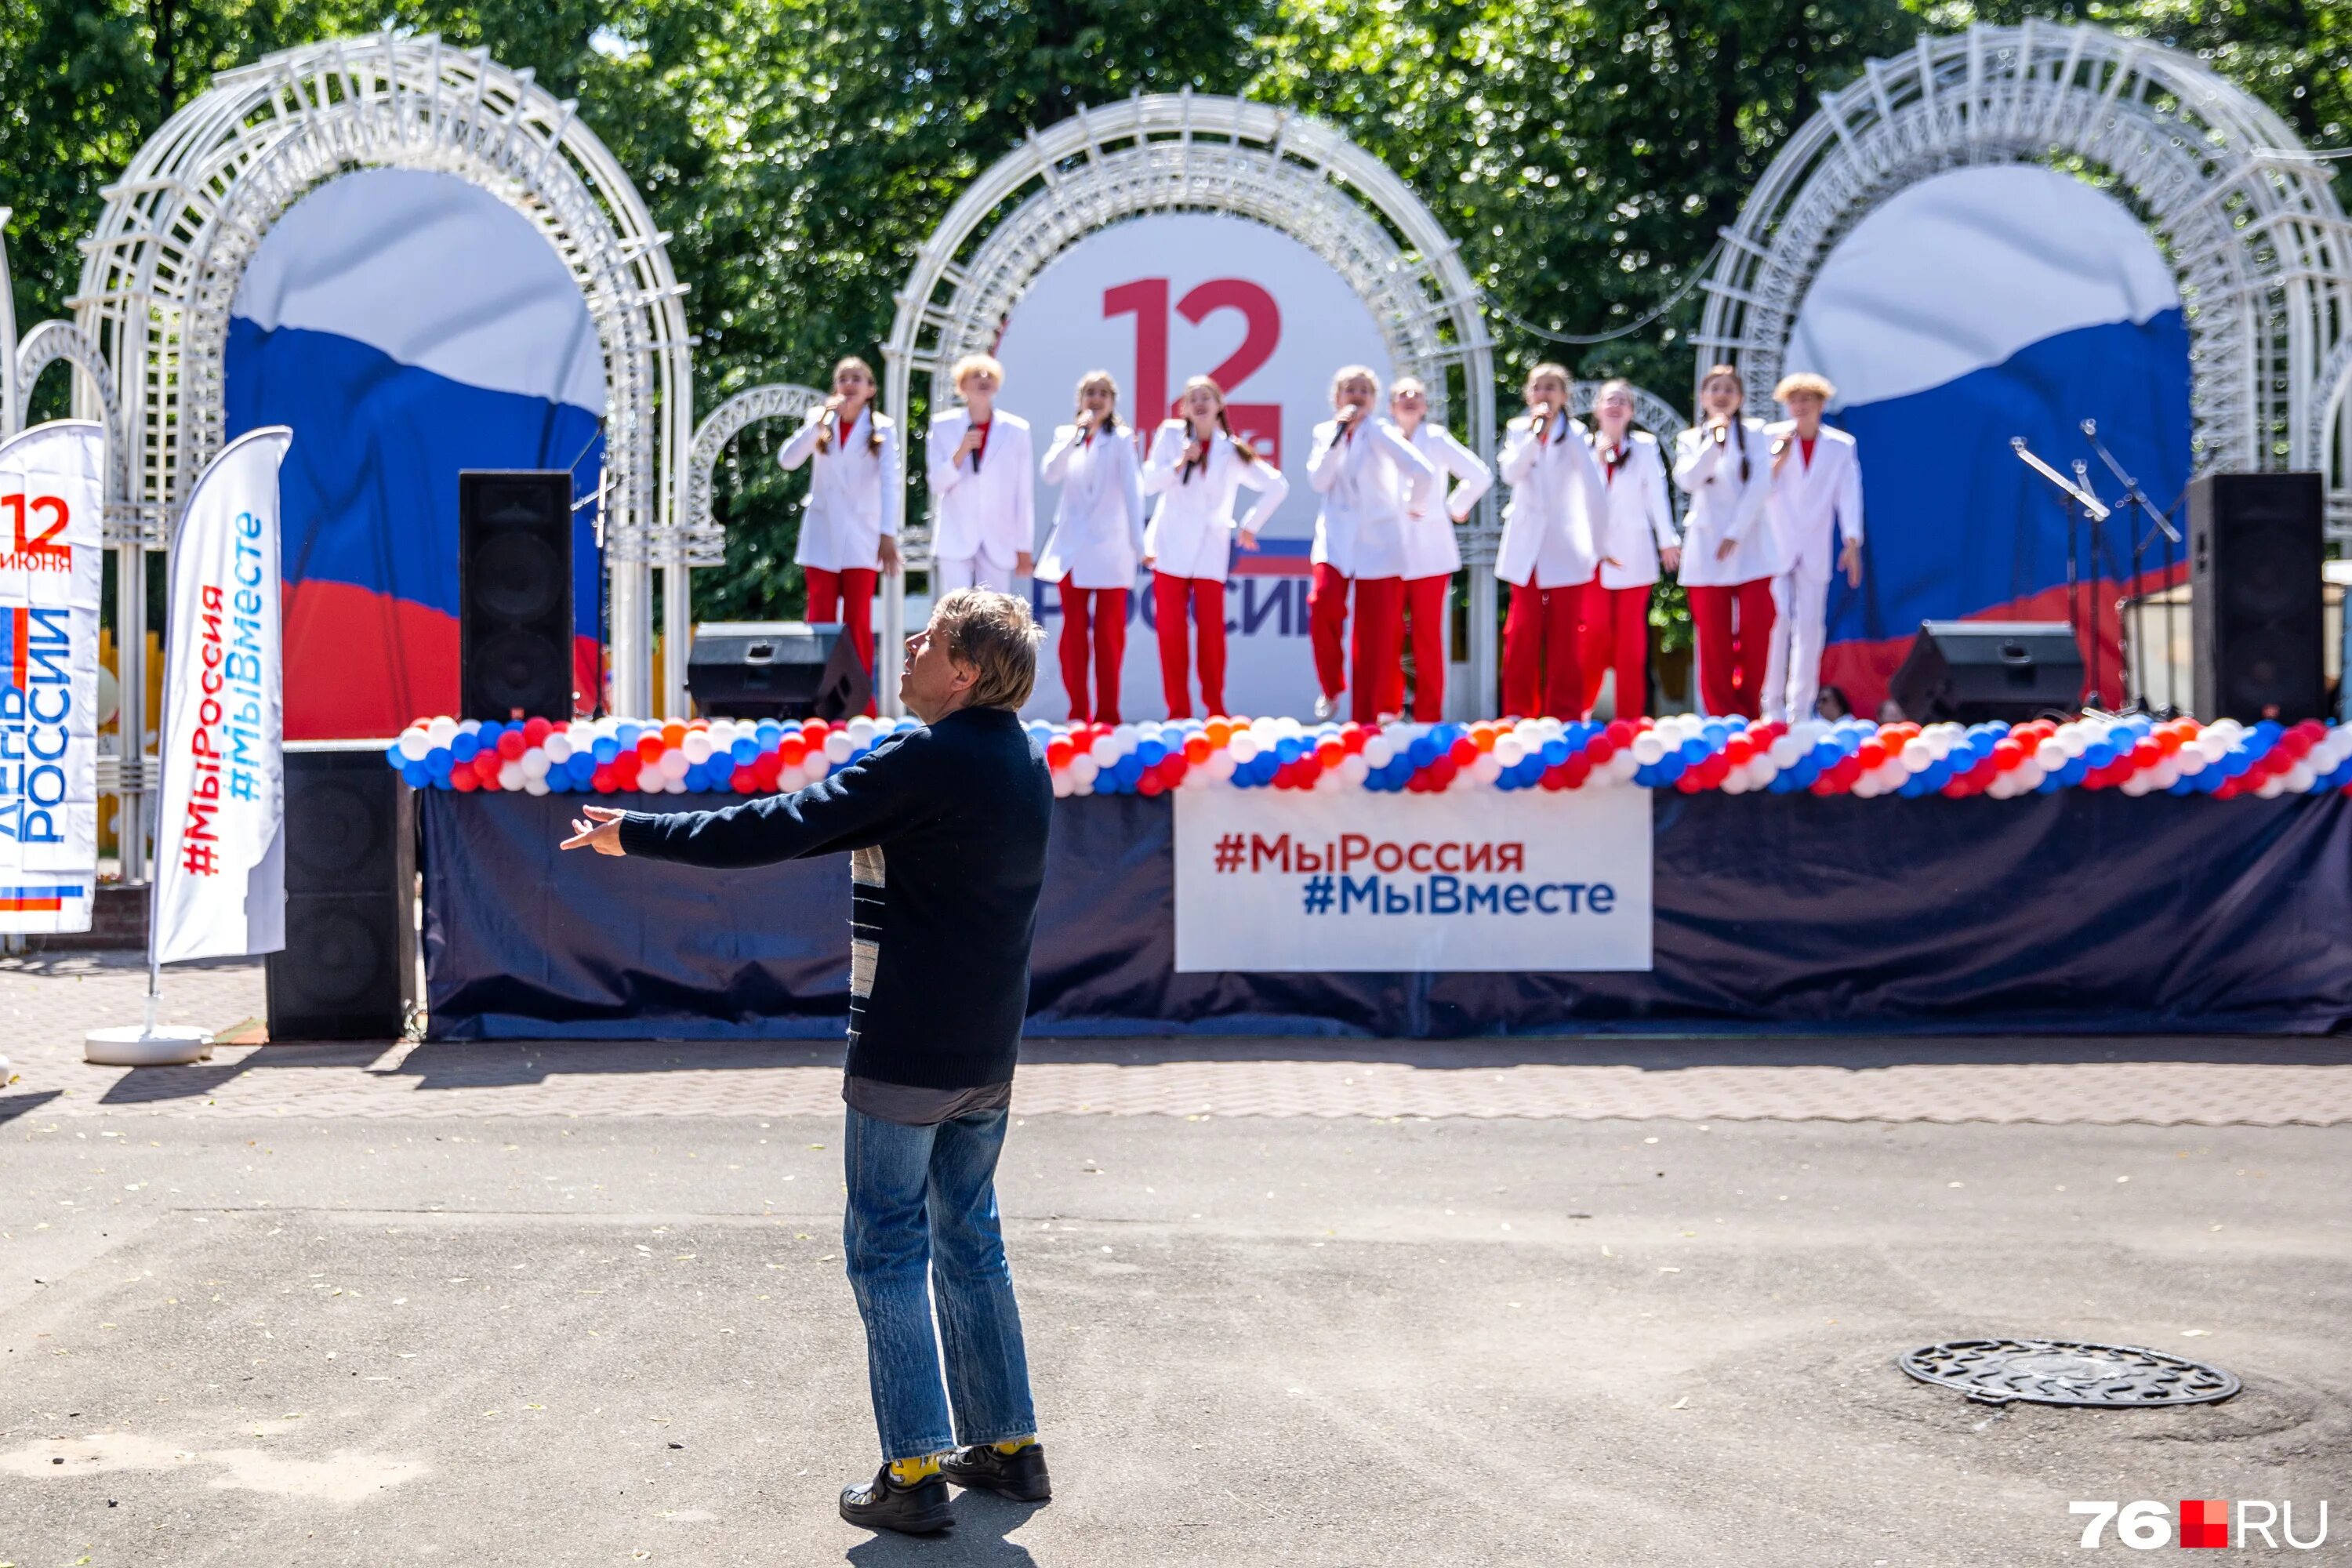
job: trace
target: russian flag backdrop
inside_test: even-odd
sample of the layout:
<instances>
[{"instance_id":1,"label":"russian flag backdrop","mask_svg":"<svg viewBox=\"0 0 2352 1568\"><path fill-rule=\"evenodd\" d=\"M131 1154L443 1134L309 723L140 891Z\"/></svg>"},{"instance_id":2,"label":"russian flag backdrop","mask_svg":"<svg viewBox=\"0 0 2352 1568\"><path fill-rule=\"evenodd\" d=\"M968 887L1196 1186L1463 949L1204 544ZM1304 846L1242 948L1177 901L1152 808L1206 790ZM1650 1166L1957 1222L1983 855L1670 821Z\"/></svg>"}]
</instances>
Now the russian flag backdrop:
<instances>
[{"instance_id":1,"label":"russian flag backdrop","mask_svg":"<svg viewBox=\"0 0 2352 1568\"><path fill-rule=\"evenodd\" d=\"M306 195L268 233L234 298L225 370L228 436L278 423L297 433L282 474L286 737L290 740L390 736L419 714L455 711L458 701L457 474L463 468L569 468L577 498L593 491L603 459L604 368L596 332L578 288L545 235L492 195L452 174L370 168L337 177ZM593 507L574 512L575 660L579 690L597 692L601 584Z\"/></svg>"},{"instance_id":2,"label":"russian flag backdrop","mask_svg":"<svg viewBox=\"0 0 2352 1568\"><path fill-rule=\"evenodd\" d=\"M2068 528L2053 489L2012 456L2010 440L2020 436L2062 471L2090 458L2094 490L2113 504L2120 489L2093 456L2078 426L2084 418L2159 508L2173 504L2191 469L2189 333L2174 275L2144 226L2121 202L2082 179L2036 165L1960 168L1916 184L1869 214L1832 248L1801 306L1785 359L1789 369L1819 371L1839 387L1829 419L1857 437L1864 472L1869 569L1859 590L1833 583L1822 682L1843 688L1858 712L1874 712L1923 619L2064 619ZM2120 511L2100 529L2083 574L2099 579L2099 630L2108 697L2121 687L2113 606L2129 580L2132 520ZM2143 563L2151 586L2162 567L2161 542Z\"/></svg>"}]
</instances>

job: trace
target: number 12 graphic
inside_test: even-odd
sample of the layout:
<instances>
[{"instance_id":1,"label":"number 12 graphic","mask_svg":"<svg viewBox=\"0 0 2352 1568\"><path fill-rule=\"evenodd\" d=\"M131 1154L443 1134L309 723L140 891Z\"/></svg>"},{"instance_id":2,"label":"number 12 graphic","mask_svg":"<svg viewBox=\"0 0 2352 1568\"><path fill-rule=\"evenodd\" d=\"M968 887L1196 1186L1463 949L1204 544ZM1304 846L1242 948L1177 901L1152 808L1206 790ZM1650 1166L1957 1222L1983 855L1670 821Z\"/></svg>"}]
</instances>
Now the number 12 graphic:
<instances>
[{"instance_id":1,"label":"number 12 graphic","mask_svg":"<svg viewBox=\"0 0 2352 1568\"><path fill-rule=\"evenodd\" d=\"M1231 278L1205 280L1175 302L1173 310L1196 326L1215 311L1230 310L1241 311L1247 326L1242 343L1208 374L1229 395L1270 359L1280 342L1282 324L1278 304L1268 291L1255 282ZM1170 280L1149 277L1105 289L1104 319L1131 314L1136 318L1135 405L1146 428L1162 414L1177 413L1169 385ZM1281 405L1273 403L1228 402L1229 423L1276 468L1280 466Z\"/></svg>"}]
</instances>

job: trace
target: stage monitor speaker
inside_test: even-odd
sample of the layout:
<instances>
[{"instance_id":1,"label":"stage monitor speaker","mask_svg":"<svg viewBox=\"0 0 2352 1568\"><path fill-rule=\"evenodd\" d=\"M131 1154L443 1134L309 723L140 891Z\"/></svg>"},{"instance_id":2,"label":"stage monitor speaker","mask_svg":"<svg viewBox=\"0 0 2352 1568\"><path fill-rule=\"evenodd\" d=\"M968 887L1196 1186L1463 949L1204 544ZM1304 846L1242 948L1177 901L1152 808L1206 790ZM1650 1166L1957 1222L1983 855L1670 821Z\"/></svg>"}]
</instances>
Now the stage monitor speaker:
<instances>
[{"instance_id":1,"label":"stage monitor speaker","mask_svg":"<svg viewBox=\"0 0 2352 1568\"><path fill-rule=\"evenodd\" d=\"M2071 629L2064 622L1923 621L1911 651L1889 684L1889 693L1908 720L1917 722L2020 722L2051 712L2072 712L2079 706L2084 684L2084 662Z\"/></svg>"},{"instance_id":2,"label":"stage monitor speaker","mask_svg":"<svg viewBox=\"0 0 2352 1568\"><path fill-rule=\"evenodd\" d=\"M688 689L702 717L843 720L865 712L871 696L870 678L843 626L773 621L770 623L706 623L696 626L688 661Z\"/></svg>"},{"instance_id":3,"label":"stage monitor speaker","mask_svg":"<svg viewBox=\"0 0 2352 1568\"><path fill-rule=\"evenodd\" d=\"M416 950L413 793L384 762L382 742L293 742L286 746L284 854L287 898L285 949L266 959L268 1024L271 1040L390 1040L401 1037L415 1002Z\"/></svg>"},{"instance_id":4,"label":"stage monitor speaker","mask_svg":"<svg viewBox=\"0 0 2352 1568\"><path fill-rule=\"evenodd\" d=\"M572 489L568 472L529 470L463 470L459 475L460 657L463 717L502 721L536 717L562 721L574 714Z\"/></svg>"},{"instance_id":5,"label":"stage monitor speaker","mask_svg":"<svg viewBox=\"0 0 2352 1568\"><path fill-rule=\"evenodd\" d=\"M2324 716L2323 485L2318 473L2209 474L2193 480L2189 490L2194 713L2208 722L2226 717L2250 723L2271 718L2285 724Z\"/></svg>"}]
</instances>

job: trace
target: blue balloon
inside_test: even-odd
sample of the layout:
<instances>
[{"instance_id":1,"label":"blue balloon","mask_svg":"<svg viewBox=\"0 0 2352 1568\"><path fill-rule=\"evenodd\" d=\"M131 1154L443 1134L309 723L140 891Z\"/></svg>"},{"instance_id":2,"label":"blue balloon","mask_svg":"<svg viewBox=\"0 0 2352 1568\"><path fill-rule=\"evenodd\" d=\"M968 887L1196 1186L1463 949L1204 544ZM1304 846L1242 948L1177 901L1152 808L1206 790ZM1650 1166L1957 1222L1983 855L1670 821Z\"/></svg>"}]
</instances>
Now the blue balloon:
<instances>
[{"instance_id":1,"label":"blue balloon","mask_svg":"<svg viewBox=\"0 0 2352 1568\"><path fill-rule=\"evenodd\" d=\"M384 752L388 764L395 771L403 771L408 762L396 740L385 747Z\"/></svg>"},{"instance_id":2,"label":"blue balloon","mask_svg":"<svg viewBox=\"0 0 2352 1568\"><path fill-rule=\"evenodd\" d=\"M1435 761L1443 749L1433 736L1423 736L1412 741L1407 749L1406 757L1415 769L1424 768Z\"/></svg>"},{"instance_id":3,"label":"blue balloon","mask_svg":"<svg viewBox=\"0 0 2352 1568\"><path fill-rule=\"evenodd\" d=\"M1687 769L1688 765L1679 754L1671 753L1658 763L1659 777L1663 783L1670 785L1679 779Z\"/></svg>"},{"instance_id":4,"label":"blue balloon","mask_svg":"<svg viewBox=\"0 0 2352 1568\"><path fill-rule=\"evenodd\" d=\"M593 763L609 763L616 758L622 746L616 738L599 736L593 743L590 753Z\"/></svg>"},{"instance_id":5,"label":"blue balloon","mask_svg":"<svg viewBox=\"0 0 2352 1568\"><path fill-rule=\"evenodd\" d=\"M404 763L400 771L404 781L412 788L424 788L433 784L433 776L425 764L420 761Z\"/></svg>"},{"instance_id":6,"label":"blue balloon","mask_svg":"<svg viewBox=\"0 0 2352 1568\"><path fill-rule=\"evenodd\" d=\"M749 766L755 763L760 753L759 742L748 736L740 736L731 742L727 753L730 761L737 766Z\"/></svg>"},{"instance_id":7,"label":"blue balloon","mask_svg":"<svg viewBox=\"0 0 2352 1568\"><path fill-rule=\"evenodd\" d=\"M1139 742L1134 755L1147 767L1155 766L1165 759L1168 754L1168 747L1159 740L1147 739Z\"/></svg>"},{"instance_id":8,"label":"blue balloon","mask_svg":"<svg viewBox=\"0 0 2352 1568\"><path fill-rule=\"evenodd\" d=\"M1706 752L1719 748L1728 740L1731 729L1719 719L1710 719L1702 725L1699 736L1685 744L1683 751L1688 757L1690 745L1701 742L1705 749L1694 761L1703 760Z\"/></svg>"},{"instance_id":9,"label":"blue balloon","mask_svg":"<svg viewBox=\"0 0 2352 1568\"><path fill-rule=\"evenodd\" d=\"M454 763L467 763L473 761L480 751L480 742L474 733L461 732L453 738L448 749Z\"/></svg>"},{"instance_id":10,"label":"blue balloon","mask_svg":"<svg viewBox=\"0 0 2352 1568\"><path fill-rule=\"evenodd\" d=\"M1685 742L1671 754L1678 758L1685 766L1700 764L1706 761L1720 740L1712 744L1708 739L1703 736L1692 738Z\"/></svg>"}]
</instances>

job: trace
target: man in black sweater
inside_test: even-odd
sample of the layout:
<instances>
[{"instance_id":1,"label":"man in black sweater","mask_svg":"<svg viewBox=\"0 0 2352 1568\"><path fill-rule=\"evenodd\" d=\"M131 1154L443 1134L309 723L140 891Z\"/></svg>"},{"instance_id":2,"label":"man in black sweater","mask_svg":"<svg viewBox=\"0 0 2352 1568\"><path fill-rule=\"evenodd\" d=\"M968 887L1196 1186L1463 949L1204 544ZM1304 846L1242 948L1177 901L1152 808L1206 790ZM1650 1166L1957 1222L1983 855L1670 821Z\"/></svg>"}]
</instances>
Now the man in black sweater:
<instances>
[{"instance_id":1,"label":"man in black sweater","mask_svg":"<svg viewBox=\"0 0 2352 1568\"><path fill-rule=\"evenodd\" d=\"M843 1489L840 1511L851 1523L921 1533L951 1524L947 1480L1042 1503L1051 1489L1032 1405L1024 1343L992 1191L1028 992L1028 967L1053 800L1047 763L1014 716L1033 688L1040 631L1019 598L970 588L945 595L925 630L909 637L900 700L926 727L889 735L859 761L804 789L716 811L657 815L587 806L564 846L724 869L847 850L852 878L851 999L846 1064L845 1255L868 1340L870 1382L885 1462L872 1481Z\"/></svg>"}]
</instances>

